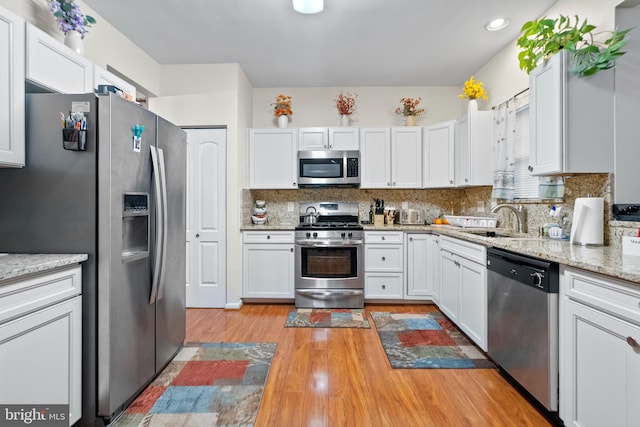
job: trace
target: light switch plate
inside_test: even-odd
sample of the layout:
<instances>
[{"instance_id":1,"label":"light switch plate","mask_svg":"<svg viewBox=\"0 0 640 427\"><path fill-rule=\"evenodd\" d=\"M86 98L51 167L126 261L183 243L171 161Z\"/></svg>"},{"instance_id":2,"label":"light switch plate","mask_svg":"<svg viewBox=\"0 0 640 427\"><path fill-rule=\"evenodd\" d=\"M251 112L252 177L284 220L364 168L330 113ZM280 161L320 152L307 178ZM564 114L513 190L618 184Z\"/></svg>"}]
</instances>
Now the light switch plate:
<instances>
[{"instance_id":1,"label":"light switch plate","mask_svg":"<svg viewBox=\"0 0 640 427\"><path fill-rule=\"evenodd\" d=\"M485 212L485 208L484 203L483 201L477 201L477 212L479 213L483 213Z\"/></svg>"},{"instance_id":2,"label":"light switch plate","mask_svg":"<svg viewBox=\"0 0 640 427\"><path fill-rule=\"evenodd\" d=\"M290 212L293 212L294 210L294 203L292 202L288 202L287 206L287 210Z\"/></svg>"},{"instance_id":3,"label":"light switch plate","mask_svg":"<svg viewBox=\"0 0 640 427\"><path fill-rule=\"evenodd\" d=\"M408 209L408 201L405 201L401 202L401 208L404 209Z\"/></svg>"}]
</instances>

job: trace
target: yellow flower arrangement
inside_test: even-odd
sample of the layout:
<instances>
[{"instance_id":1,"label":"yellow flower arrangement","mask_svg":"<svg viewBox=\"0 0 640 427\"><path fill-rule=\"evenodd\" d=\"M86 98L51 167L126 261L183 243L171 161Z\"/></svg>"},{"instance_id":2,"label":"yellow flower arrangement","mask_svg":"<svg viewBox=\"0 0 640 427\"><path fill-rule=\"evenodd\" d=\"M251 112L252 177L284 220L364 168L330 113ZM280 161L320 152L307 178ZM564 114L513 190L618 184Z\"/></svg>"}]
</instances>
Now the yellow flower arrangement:
<instances>
[{"instance_id":1,"label":"yellow flower arrangement","mask_svg":"<svg viewBox=\"0 0 640 427\"><path fill-rule=\"evenodd\" d=\"M459 94L459 98L464 99L471 99L469 100L477 99L488 100L488 94L483 87L483 83L479 81L475 80L474 76L471 76L468 81L464 82L463 93Z\"/></svg>"},{"instance_id":2,"label":"yellow flower arrangement","mask_svg":"<svg viewBox=\"0 0 640 427\"><path fill-rule=\"evenodd\" d=\"M287 96L283 94L279 94L276 98L276 102L272 104L274 107L274 116L277 117L284 115L291 116L293 113L291 106L291 102L292 98L291 96Z\"/></svg>"},{"instance_id":3,"label":"yellow flower arrangement","mask_svg":"<svg viewBox=\"0 0 640 427\"><path fill-rule=\"evenodd\" d=\"M416 116L424 112L424 108L416 108L421 101L421 97L416 99L410 98L401 98L400 102L403 106L396 109L396 114L401 114L406 117L409 116Z\"/></svg>"}]
</instances>

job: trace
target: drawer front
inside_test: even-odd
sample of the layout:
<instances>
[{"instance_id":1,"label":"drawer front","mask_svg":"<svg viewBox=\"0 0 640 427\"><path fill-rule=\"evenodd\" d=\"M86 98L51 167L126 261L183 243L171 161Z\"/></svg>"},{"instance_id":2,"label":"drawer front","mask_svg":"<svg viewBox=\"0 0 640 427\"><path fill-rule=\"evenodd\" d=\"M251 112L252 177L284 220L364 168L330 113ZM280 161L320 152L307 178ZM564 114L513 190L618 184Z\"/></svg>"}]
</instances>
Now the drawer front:
<instances>
[{"instance_id":1,"label":"drawer front","mask_svg":"<svg viewBox=\"0 0 640 427\"><path fill-rule=\"evenodd\" d=\"M440 246L441 248L458 255L486 266L486 246L480 245L463 240L449 237L450 236L441 236L440 241Z\"/></svg>"},{"instance_id":2,"label":"drawer front","mask_svg":"<svg viewBox=\"0 0 640 427\"><path fill-rule=\"evenodd\" d=\"M398 232L380 231L365 231L365 243L376 243L380 244L384 243L395 244L403 244L403 232L399 231Z\"/></svg>"},{"instance_id":3,"label":"drawer front","mask_svg":"<svg viewBox=\"0 0 640 427\"><path fill-rule=\"evenodd\" d=\"M365 273L365 298L391 298L395 299L403 297L403 289L402 285L403 279L403 274L385 274Z\"/></svg>"},{"instance_id":4,"label":"drawer front","mask_svg":"<svg viewBox=\"0 0 640 427\"><path fill-rule=\"evenodd\" d=\"M294 243L294 232L282 231L268 231L243 231L243 243Z\"/></svg>"},{"instance_id":5,"label":"drawer front","mask_svg":"<svg viewBox=\"0 0 640 427\"><path fill-rule=\"evenodd\" d=\"M402 272L403 268L403 247L395 245L365 245L365 271L372 271Z\"/></svg>"},{"instance_id":6,"label":"drawer front","mask_svg":"<svg viewBox=\"0 0 640 427\"><path fill-rule=\"evenodd\" d=\"M7 321L77 295L81 294L81 268L79 265L74 267L29 277L0 287L0 323Z\"/></svg>"},{"instance_id":7,"label":"drawer front","mask_svg":"<svg viewBox=\"0 0 640 427\"><path fill-rule=\"evenodd\" d=\"M563 270L564 294L571 299L591 306L597 309L625 319L634 323L640 325L640 287L609 277L564 267Z\"/></svg>"}]
</instances>

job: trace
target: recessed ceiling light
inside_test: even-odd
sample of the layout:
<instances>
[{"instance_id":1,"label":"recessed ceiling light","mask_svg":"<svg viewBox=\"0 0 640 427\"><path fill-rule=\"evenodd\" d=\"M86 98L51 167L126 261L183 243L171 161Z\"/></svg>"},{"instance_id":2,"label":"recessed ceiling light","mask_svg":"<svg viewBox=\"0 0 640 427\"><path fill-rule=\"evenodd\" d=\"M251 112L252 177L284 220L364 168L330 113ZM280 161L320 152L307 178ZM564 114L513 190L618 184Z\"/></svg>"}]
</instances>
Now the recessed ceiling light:
<instances>
[{"instance_id":1,"label":"recessed ceiling light","mask_svg":"<svg viewBox=\"0 0 640 427\"><path fill-rule=\"evenodd\" d=\"M507 27L510 21L506 18L496 18L488 23L485 27L487 31L497 31L503 29Z\"/></svg>"},{"instance_id":2,"label":"recessed ceiling light","mask_svg":"<svg viewBox=\"0 0 640 427\"><path fill-rule=\"evenodd\" d=\"M300 13L305 14L313 14L318 13L323 11L323 6L324 0L293 0L293 6L294 10Z\"/></svg>"}]
</instances>

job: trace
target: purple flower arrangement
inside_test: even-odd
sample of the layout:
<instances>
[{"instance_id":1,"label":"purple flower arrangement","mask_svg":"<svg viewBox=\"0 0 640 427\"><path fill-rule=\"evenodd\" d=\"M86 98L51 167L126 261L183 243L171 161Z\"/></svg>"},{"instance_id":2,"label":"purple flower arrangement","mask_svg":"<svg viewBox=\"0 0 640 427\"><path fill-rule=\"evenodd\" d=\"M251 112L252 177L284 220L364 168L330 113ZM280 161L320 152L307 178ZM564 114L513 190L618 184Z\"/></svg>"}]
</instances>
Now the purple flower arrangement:
<instances>
[{"instance_id":1,"label":"purple flower arrangement","mask_svg":"<svg viewBox=\"0 0 640 427\"><path fill-rule=\"evenodd\" d=\"M74 0L50 0L49 10L53 13L59 28L66 36L69 31L77 31L83 38L88 31L89 24L95 24L96 20L91 16L83 14Z\"/></svg>"}]
</instances>

